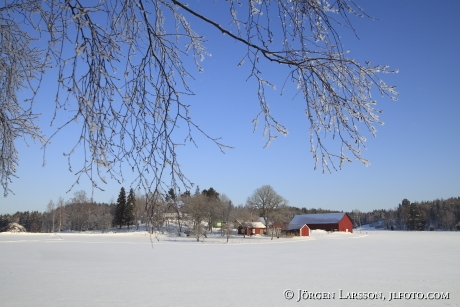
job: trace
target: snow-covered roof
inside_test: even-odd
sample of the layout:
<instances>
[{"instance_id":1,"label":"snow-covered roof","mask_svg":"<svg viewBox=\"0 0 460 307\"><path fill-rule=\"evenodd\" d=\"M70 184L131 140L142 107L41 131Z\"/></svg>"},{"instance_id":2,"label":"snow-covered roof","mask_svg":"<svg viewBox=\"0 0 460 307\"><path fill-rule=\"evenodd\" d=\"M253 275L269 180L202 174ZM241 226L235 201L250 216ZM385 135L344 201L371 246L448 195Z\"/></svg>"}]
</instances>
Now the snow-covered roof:
<instances>
[{"instance_id":1,"label":"snow-covered roof","mask_svg":"<svg viewBox=\"0 0 460 307\"><path fill-rule=\"evenodd\" d=\"M260 228L265 229L266 227L263 223L259 222L247 222L245 223L247 227L256 228Z\"/></svg>"},{"instance_id":2,"label":"snow-covered roof","mask_svg":"<svg viewBox=\"0 0 460 307\"><path fill-rule=\"evenodd\" d=\"M307 224L294 224L290 223L289 225L282 227L282 230L295 230L300 229L305 225ZM308 225L307 226L308 228Z\"/></svg>"},{"instance_id":3,"label":"snow-covered roof","mask_svg":"<svg viewBox=\"0 0 460 307\"><path fill-rule=\"evenodd\" d=\"M297 215L291 220L290 224L324 224L328 224L337 223L344 217L346 213L324 213L320 214L311 214Z\"/></svg>"}]
</instances>

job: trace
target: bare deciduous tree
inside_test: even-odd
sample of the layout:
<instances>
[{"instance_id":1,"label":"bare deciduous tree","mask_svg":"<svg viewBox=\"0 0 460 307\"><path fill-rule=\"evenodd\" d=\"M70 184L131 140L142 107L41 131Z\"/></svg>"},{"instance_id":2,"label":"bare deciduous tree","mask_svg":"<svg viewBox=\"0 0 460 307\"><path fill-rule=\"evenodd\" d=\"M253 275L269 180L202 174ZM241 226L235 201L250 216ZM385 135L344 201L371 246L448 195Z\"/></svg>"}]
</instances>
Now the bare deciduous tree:
<instances>
[{"instance_id":1,"label":"bare deciduous tree","mask_svg":"<svg viewBox=\"0 0 460 307\"><path fill-rule=\"evenodd\" d=\"M62 229L62 225L65 223L66 219L65 208L65 203L63 198L61 197L59 197L57 204L57 208L59 215L59 231L60 233Z\"/></svg>"},{"instance_id":2,"label":"bare deciduous tree","mask_svg":"<svg viewBox=\"0 0 460 307\"><path fill-rule=\"evenodd\" d=\"M177 226L177 232L178 236L181 236L183 223L183 219L184 217L182 211L184 204L183 198L186 198L186 196L180 196L178 199L176 198L172 200L171 205L173 212L174 210Z\"/></svg>"},{"instance_id":3,"label":"bare deciduous tree","mask_svg":"<svg viewBox=\"0 0 460 307\"><path fill-rule=\"evenodd\" d=\"M191 221L193 225L191 233L195 236L198 242L202 235L206 235L206 231L202 223L207 219L209 206L207 196L200 194L196 194L192 196L185 198L184 201L185 203L183 207L183 211Z\"/></svg>"},{"instance_id":4,"label":"bare deciduous tree","mask_svg":"<svg viewBox=\"0 0 460 307\"><path fill-rule=\"evenodd\" d=\"M56 207L53 201L51 199L47 206L47 212L49 215L52 221L51 231L49 232L54 232L55 230L55 223Z\"/></svg>"},{"instance_id":5,"label":"bare deciduous tree","mask_svg":"<svg viewBox=\"0 0 460 307\"><path fill-rule=\"evenodd\" d=\"M31 137L43 141L45 150L54 134L45 138L40 131L33 108L45 71L56 73L47 77L56 80L54 122L58 124L57 133L72 122L78 122L82 132L75 137L75 146L67 150L69 169L76 172L77 180L86 175L94 186L102 189L100 182L107 183L106 176L119 181L124 181L122 164L127 165L138 174L132 185L145 188L148 192L164 194L168 186L176 187L177 179L188 188L190 183L182 172L177 161L175 146L195 141L191 133L203 133L223 151L226 147L219 139L208 135L189 116L189 107L182 97L194 94L188 83L192 76L186 62L191 58L198 71L203 71L200 63L207 55L204 45L205 39L191 28L188 19L198 19L225 34L224 39L236 41L246 47L239 66L246 60L250 69L249 78L255 80L260 109L254 120L254 130L261 117L268 145L278 134L287 135L287 129L271 114L265 91L275 85L262 77L261 66L272 63L286 68L286 80L281 89L291 85L303 96L310 135L311 151L316 165L321 164L324 173L351 160L348 154L367 164L361 153L366 138L358 131L359 122L375 136L374 124L381 124L371 91L374 86L382 95L394 98L396 91L378 78L378 73L391 72L387 66L364 64L348 57L340 39L339 29L354 29L349 17L354 16L368 16L351 0L337 0L331 4L325 0L250 0L246 2L226 1L228 14L204 15L198 3L185 3L175 0L111 0L86 3L76 0L4 0L0 7L0 178L5 196L10 192L8 185L14 176L18 162L18 155L14 142L19 138ZM330 152L322 141L329 133L341 143L339 152ZM72 169L71 156L77 149L84 153L82 168ZM28 96L25 102L20 102L16 94L23 89ZM173 133L180 125L187 127L182 136ZM69 120L61 121L59 115L64 111L71 115ZM168 182L163 180L168 173Z\"/></svg>"},{"instance_id":6,"label":"bare deciduous tree","mask_svg":"<svg viewBox=\"0 0 460 307\"><path fill-rule=\"evenodd\" d=\"M139 194L135 196L137 200L135 208L135 217L136 229L139 230L140 224L146 222L145 217L146 200L146 196L144 195Z\"/></svg>"},{"instance_id":7,"label":"bare deciduous tree","mask_svg":"<svg viewBox=\"0 0 460 307\"><path fill-rule=\"evenodd\" d=\"M233 221L236 215L234 213L234 207L231 200L224 194L223 194L219 197L219 201L217 205L220 212L221 228L221 234L222 236L226 236L227 242L228 243L229 238L233 233Z\"/></svg>"},{"instance_id":8,"label":"bare deciduous tree","mask_svg":"<svg viewBox=\"0 0 460 307\"><path fill-rule=\"evenodd\" d=\"M212 229L215 221L219 219L221 202L220 202L219 198L209 197L206 196L206 214L207 230L211 233L212 233Z\"/></svg>"},{"instance_id":9,"label":"bare deciduous tree","mask_svg":"<svg viewBox=\"0 0 460 307\"><path fill-rule=\"evenodd\" d=\"M283 205L279 207L278 207L272 215L271 217L271 221L268 226L266 224L267 229L271 235L271 236L272 241L275 235L278 239L279 238L281 233L281 229L289 224L292 219L289 208L287 206Z\"/></svg>"},{"instance_id":10,"label":"bare deciduous tree","mask_svg":"<svg viewBox=\"0 0 460 307\"><path fill-rule=\"evenodd\" d=\"M43 73L47 67L43 58L43 51L30 46L33 39L22 27L35 9L41 3L34 1L29 3L21 1L4 1L0 6L0 135L0 179L5 197L11 191L8 186L16 172L19 158L15 143L17 139L29 136L34 140L38 139L44 143L45 139L36 123L38 115L33 113L32 107ZM30 98L23 102L19 101L17 94L19 90L28 90ZM16 15L23 15L22 20Z\"/></svg>"},{"instance_id":11,"label":"bare deciduous tree","mask_svg":"<svg viewBox=\"0 0 460 307\"><path fill-rule=\"evenodd\" d=\"M151 234L155 234L156 239L159 240L157 236L157 231L161 230L164 224L164 214L167 208L167 204L163 197L158 193L151 195L146 195L146 214L148 218L148 223L151 227Z\"/></svg>"},{"instance_id":12,"label":"bare deciduous tree","mask_svg":"<svg viewBox=\"0 0 460 307\"><path fill-rule=\"evenodd\" d=\"M84 208L85 205L88 201L85 190L74 191L74 197L69 200L69 204L67 212L69 216L70 229L74 230L83 231L84 229L84 225L86 216Z\"/></svg>"},{"instance_id":13,"label":"bare deciduous tree","mask_svg":"<svg viewBox=\"0 0 460 307\"><path fill-rule=\"evenodd\" d=\"M268 231L270 221L272 222L273 217L277 210L286 205L287 201L282 197L276 193L274 189L269 185L265 185L260 188L256 189L252 195L247 199L247 206L251 209L256 210L263 219L264 219Z\"/></svg>"},{"instance_id":14,"label":"bare deciduous tree","mask_svg":"<svg viewBox=\"0 0 460 307\"><path fill-rule=\"evenodd\" d=\"M352 213L355 225L353 226L355 227L359 227L360 231L361 229L361 214L360 210L356 209L352 211Z\"/></svg>"}]
</instances>

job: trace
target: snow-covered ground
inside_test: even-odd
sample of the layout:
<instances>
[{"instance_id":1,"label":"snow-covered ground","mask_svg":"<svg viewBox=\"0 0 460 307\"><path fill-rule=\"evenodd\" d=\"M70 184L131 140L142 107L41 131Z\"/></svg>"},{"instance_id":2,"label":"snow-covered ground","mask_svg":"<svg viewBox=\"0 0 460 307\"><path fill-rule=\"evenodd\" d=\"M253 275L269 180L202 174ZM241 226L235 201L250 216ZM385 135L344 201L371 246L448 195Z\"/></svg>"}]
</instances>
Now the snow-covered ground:
<instances>
[{"instance_id":1,"label":"snow-covered ground","mask_svg":"<svg viewBox=\"0 0 460 307\"><path fill-rule=\"evenodd\" d=\"M315 231L310 238L277 239L233 236L228 244L217 234L199 243L193 238L159 235L159 241L143 232L94 234L0 234L0 306L233 306L251 306L256 307L277 306L460 306L460 232L411 232L362 230L352 234ZM425 295L429 292L449 292L449 299L436 300L424 299L391 299L391 292L407 292L420 292L406 296ZM382 293L385 299L362 300L341 298L351 296L351 292ZM323 295L315 292L327 292L336 296L332 299L304 299L311 295ZM294 296L290 301L284 297L289 288ZM299 291L308 291L299 301Z\"/></svg>"}]
</instances>

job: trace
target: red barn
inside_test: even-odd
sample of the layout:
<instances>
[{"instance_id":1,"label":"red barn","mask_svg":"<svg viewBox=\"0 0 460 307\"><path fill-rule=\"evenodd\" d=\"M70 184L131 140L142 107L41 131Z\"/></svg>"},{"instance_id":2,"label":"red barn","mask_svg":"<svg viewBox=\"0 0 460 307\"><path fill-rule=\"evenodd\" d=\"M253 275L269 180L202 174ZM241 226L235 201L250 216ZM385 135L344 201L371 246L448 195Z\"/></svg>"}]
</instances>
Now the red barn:
<instances>
[{"instance_id":1,"label":"red barn","mask_svg":"<svg viewBox=\"0 0 460 307\"><path fill-rule=\"evenodd\" d=\"M328 231L332 231L353 232L353 223L351 219L347 213L323 213L321 214L312 214L296 215L292 220L289 225L302 225L306 224L312 230L319 229Z\"/></svg>"}]
</instances>

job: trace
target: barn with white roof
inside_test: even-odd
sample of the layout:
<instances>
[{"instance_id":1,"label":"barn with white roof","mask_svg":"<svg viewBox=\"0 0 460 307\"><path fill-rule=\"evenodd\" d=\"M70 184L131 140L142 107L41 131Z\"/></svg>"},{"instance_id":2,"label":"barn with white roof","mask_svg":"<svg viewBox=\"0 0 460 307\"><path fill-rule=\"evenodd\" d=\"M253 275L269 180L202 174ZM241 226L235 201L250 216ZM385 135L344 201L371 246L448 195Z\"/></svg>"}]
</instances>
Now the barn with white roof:
<instances>
[{"instance_id":1,"label":"barn with white roof","mask_svg":"<svg viewBox=\"0 0 460 307\"><path fill-rule=\"evenodd\" d=\"M304 226L308 226L309 230L316 230L317 229L329 231L334 231L353 232L353 223L351 219L347 213L324 213L320 214L309 214L297 215L291 220L290 224L283 228L283 232L287 234L291 233L292 234L303 236L307 235L307 232ZM302 232L301 229L305 229Z\"/></svg>"}]
</instances>

